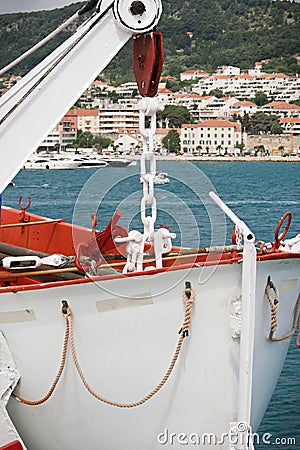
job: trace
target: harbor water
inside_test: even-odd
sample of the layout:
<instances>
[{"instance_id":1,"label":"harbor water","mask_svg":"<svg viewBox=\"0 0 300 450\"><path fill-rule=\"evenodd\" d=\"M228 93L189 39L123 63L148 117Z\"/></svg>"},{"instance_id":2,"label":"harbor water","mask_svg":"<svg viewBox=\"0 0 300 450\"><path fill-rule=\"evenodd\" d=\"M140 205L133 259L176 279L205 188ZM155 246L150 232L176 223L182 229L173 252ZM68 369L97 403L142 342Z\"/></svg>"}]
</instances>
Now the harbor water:
<instances>
[{"instance_id":1,"label":"harbor water","mask_svg":"<svg viewBox=\"0 0 300 450\"><path fill-rule=\"evenodd\" d=\"M158 213L157 226L169 224L169 230L177 234L174 244L195 247L230 243L232 225L227 221L219 225L211 225L217 217L209 205L208 191L215 190L229 207L245 222L255 235L257 240L270 241L274 240L274 231L281 216L287 211L292 211L293 217L287 238L300 234L300 163L248 162L203 162L195 163L168 161L158 161L157 170L169 173L170 184L156 187ZM7 188L3 195L3 205L17 207L18 196L23 195L23 203L27 204L27 196L31 197L30 211L47 217L63 219L90 227L91 212L97 212L98 222L97 228L102 229L106 226L114 212L119 209L124 212L120 223L131 229L142 229L139 211L142 194L142 186L139 179L139 165L122 168L93 168L87 169L38 171L22 170L14 180L14 185ZM300 449L300 349L296 349L294 339L289 350L286 362L270 404L258 431L259 441L254 447L258 450L266 450L272 448L291 450Z\"/></svg>"}]
</instances>

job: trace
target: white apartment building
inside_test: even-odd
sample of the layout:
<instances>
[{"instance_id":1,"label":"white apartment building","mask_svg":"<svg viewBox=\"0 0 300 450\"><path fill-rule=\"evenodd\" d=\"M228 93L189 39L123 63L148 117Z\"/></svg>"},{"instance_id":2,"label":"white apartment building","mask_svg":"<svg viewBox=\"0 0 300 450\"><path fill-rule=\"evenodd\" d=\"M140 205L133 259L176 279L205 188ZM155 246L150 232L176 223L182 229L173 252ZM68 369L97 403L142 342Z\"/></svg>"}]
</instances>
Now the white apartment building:
<instances>
[{"instance_id":1,"label":"white apartment building","mask_svg":"<svg viewBox=\"0 0 300 450\"><path fill-rule=\"evenodd\" d=\"M274 101L262 106L260 110L263 112L270 114L275 114L280 116L281 117L291 117L298 116L300 113L300 106L282 101Z\"/></svg>"},{"instance_id":2,"label":"white apartment building","mask_svg":"<svg viewBox=\"0 0 300 450\"><path fill-rule=\"evenodd\" d=\"M195 80L202 79L208 77L209 77L210 74L207 72L202 70L196 69L192 69L181 73L180 76L180 80L183 81Z\"/></svg>"},{"instance_id":3,"label":"white apartment building","mask_svg":"<svg viewBox=\"0 0 300 450\"><path fill-rule=\"evenodd\" d=\"M244 116L245 114L250 115L251 115L257 112L258 110L258 108L256 104L250 101L238 101L232 105L231 112L232 115L237 115Z\"/></svg>"},{"instance_id":4,"label":"white apartment building","mask_svg":"<svg viewBox=\"0 0 300 450\"><path fill-rule=\"evenodd\" d=\"M209 119L215 120L223 118L227 118L233 116L231 111L233 106L238 100L234 97L227 97L221 98L211 97L212 100L205 107L199 106L198 114L199 120L211 120Z\"/></svg>"},{"instance_id":5,"label":"white apartment building","mask_svg":"<svg viewBox=\"0 0 300 450\"><path fill-rule=\"evenodd\" d=\"M184 153L200 153L207 154L205 153L223 154L227 152L232 153L236 152L237 146L241 144L242 138L241 124L238 122L231 122L227 120L208 120L194 124L183 124L181 128L181 148Z\"/></svg>"},{"instance_id":6,"label":"white apartment building","mask_svg":"<svg viewBox=\"0 0 300 450\"><path fill-rule=\"evenodd\" d=\"M257 91L263 91L269 98L273 97L276 100L284 100L289 101L294 100L300 97L300 77L289 77L283 73L269 74L264 73L259 75L251 75L248 73L238 75L233 76L222 74L213 75L210 77L203 80L199 80L197 84L192 88L193 92L203 95L209 93L211 90L219 88L226 94L233 95L238 98L253 98Z\"/></svg>"},{"instance_id":7,"label":"white apartment building","mask_svg":"<svg viewBox=\"0 0 300 450\"><path fill-rule=\"evenodd\" d=\"M67 145L72 145L76 139L77 135L76 131L71 131L69 132L63 131L61 126L59 126L50 133L39 146L39 151L48 151L57 150L64 151Z\"/></svg>"},{"instance_id":8,"label":"white apartment building","mask_svg":"<svg viewBox=\"0 0 300 450\"><path fill-rule=\"evenodd\" d=\"M189 109L193 108L196 106L202 105L203 97L202 98L199 94L191 93L173 93L171 100L171 103L179 106L183 106Z\"/></svg>"},{"instance_id":9,"label":"white apartment building","mask_svg":"<svg viewBox=\"0 0 300 450\"><path fill-rule=\"evenodd\" d=\"M80 109L76 109L78 110L69 110L68 115L71 117L77 118L77 128L78 130L82 130L84 132L90 132L95 135L98 134L98 109L90 110Z\"/></svg>"},{"instance_id":10,"label":"white apartment building","mask_svg":"<svg viewBox=\"0 0 300 450\"><path fill-rule=\"evenodd\" d=\"M217 69L217 74L224 75L233 76L240 75L240 68L233 66L218 66Z\"/></svg>"},{"instance_id":11,"label":"white apartment building","mask_svg":"<svg viewBox=\"0 0 300 450\"><path fill-rule=\"evenodd\" d=\"M276 96L276 100L279 101L294 101L300 98L300 76L296 76L294 77L289 77L285 80L283 86L282 84L282 89L280 89L280 93Z\"/></svg>"},{"instance_id":12,"label":"white apartment building","mask_svg":"<svg viewBox=\"0 0 300 450\"><path fill-rule=\"evenodd\" d=\"M138 87L136 82L126 82L115 88L114 90L116 93L118 95L122 97L131 98L137 91L138 93Z\"/></svg>"},{"instance_id":13,"label":"white apartment building","mask_svg":"<svg viewBox=\"0 0 300 450\"><path fill-rule=\"evenodd\" d=\"M158 89L157 98L158 101L167 104L165 103L171 104L173 101L174 94L172 91L165 87L163 87Z\"/></svg>"},{"instance_id":14,"label":"white apartment building","mask_svg":"<svg viewBox=\"0 0 300 450\"><path fill-rule=\"evenodd\" d=\"M125 102L111 103L104 106L99 110L99 133L102 134L119 133L120 130L124 130L127 132L137 133L139 129L139 112L137 106L137 99L131 99L131 101Z\"/></svg>"},{"instance_id":15,"label":"white apartment building","mask_svg":"<svg viewBox=\"0 0 300 450\"><path fill-rule=\"evenodd\" d=\"M279 122L283 129L284 134L287 134L295 136L300 136L300 116L298 117L289 117L281 118L280 117Z\"/></svg>"}]
</instances>

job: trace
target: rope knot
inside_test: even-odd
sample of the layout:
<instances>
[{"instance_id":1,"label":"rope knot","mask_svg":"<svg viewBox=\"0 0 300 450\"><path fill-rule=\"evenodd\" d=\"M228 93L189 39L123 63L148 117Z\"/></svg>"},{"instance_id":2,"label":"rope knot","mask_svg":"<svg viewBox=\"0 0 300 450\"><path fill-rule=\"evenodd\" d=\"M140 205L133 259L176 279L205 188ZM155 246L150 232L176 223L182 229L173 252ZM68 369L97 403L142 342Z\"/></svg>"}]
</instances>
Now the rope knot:
<instances>
[{"instance_id":1,"label":"rope knot","mask_svg":"<svg viewBox=\"0 0 300 450\"><path fill-rule=\"evenodd\" d=\"M62 310L61 310L63 317L67 319L67 318L72 317L72 312L69 306L67 301L66 300L62 300Z\"/></svg>"},{"instance_id":2,"label":"rope knot","mask_svg":"<svg viewBox=\"0 0 300 450\"><path fill-rule=\"evenodd\" d=\"M191 283L187 281L186 284L185 290L183 293L183 300L185 307L185 313L184 322L178 334L182 334L182 338L188 337L189 335L189 330L191 319L191 307L195 300L195 294L194 292L191 288Z\"/></svg>"},{"instance_id":3,"label":"rope knot","mask_svg":"<svg viewBox=\"0 0 300 450\"><path fill-rule=\"evenodd\" d=\"M277 329L278 321L279 292L279 291L275 284L271 280L270 275L267 280L267 284L265 290L266 295L271 309L271 322L269 330L269 340L275 342L282 341L293 336L295 333L297 325L298 323L298 333L296 337L296 346L300 349L300 312L299 314L300 306L300 293L294 308L293 317L293 322L291 330L282 336L278 337L273 337ZM272 297L271 292L271 288L274 292L274 300Z\"/></svg>"}]
</instances>

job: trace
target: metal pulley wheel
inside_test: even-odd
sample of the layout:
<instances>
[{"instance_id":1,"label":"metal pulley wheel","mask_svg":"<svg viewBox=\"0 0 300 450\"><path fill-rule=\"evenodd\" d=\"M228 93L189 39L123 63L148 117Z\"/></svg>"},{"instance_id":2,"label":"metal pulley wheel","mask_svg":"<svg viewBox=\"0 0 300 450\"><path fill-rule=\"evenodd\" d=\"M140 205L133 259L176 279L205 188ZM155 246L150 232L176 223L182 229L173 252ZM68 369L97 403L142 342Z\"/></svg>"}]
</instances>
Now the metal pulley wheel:
<instances>
[{"instance_id":1,"label":"metal pulley wheel","mask_svg":"<svg viewBox=\"0 0 300 450\"><path fill-rule=\"evenodd\" d=\"M162 11L162 7L161 0L115 0L113 7L114 16L123 27L128 30L139 33L144 33L152 30L157 24L160 18Z\"/></svg>"}]
</instances>

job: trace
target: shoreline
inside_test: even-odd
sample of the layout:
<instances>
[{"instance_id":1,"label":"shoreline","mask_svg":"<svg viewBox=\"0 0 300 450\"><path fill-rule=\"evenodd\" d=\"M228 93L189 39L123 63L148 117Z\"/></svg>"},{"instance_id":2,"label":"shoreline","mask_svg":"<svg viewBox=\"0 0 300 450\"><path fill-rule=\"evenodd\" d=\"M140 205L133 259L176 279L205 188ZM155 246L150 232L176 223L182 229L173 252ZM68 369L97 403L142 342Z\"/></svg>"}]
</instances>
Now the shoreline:
<instances>
[{"instance_id":1,"label":"shoreline","mask_svg":"<svg viewBox=\"0 0 300 450\"><path fill-rule=\"evenodd\" d=\"M243 157L213 156L186 156L164 155L156 155L156 161L170 161L183 162L187 161L200 162L285 162L287 163L300 162L300 155L295 157L282 157L278 156L256 157L251 157L247 156ZM140 160L140 155L129 155L124 157L127 159L134 160Z\"/></svg>"}]
</instances>

